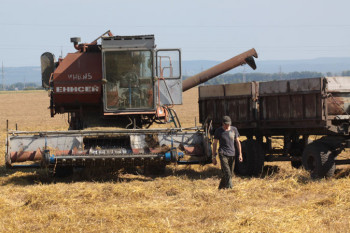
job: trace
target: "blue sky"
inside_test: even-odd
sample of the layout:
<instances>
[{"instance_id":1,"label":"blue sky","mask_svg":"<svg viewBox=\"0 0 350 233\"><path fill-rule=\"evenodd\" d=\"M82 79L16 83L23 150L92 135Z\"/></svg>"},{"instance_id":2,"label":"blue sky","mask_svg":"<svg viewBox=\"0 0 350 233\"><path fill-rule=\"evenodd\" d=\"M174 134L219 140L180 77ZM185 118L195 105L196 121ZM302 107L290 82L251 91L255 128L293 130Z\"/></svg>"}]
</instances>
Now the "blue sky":
<instances>
[{"instance_id":1,"label":"blue sky","mask_svg":"<svg viewBox=\"0 0 350 233\"><path fill-rule=\"evenodd\" d=\"M38 0L27 1L21 0L0 0L0 62L4 62L4 67L28 66L40 66L40 54L48 51L54 53L58 57L61 53L76 52L70 42L70 37L81 37L82 42L90 42L109 29L116 35L155 34L157 48L182 48L182 60L224 60L254 47L257 51L261 60L280 60L309 59L323 57L350 57L350 18L349 14L350 0L263 0L233 0L229 1L221 0L212 1L206 0L178 0L174 1L158 0L141 1L137 0L130 1L108 0L62 0L58 1Z\"/></svg>"}]
</instances>

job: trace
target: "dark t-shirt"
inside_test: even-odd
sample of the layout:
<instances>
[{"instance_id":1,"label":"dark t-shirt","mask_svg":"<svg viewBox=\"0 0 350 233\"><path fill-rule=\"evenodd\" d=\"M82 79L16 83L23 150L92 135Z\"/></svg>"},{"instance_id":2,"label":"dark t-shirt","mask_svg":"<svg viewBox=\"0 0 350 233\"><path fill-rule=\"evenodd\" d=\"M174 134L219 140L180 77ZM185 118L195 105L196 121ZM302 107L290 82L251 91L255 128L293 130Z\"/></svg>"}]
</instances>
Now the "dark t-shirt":
<instances>
[{"instance_id":1,"label":"dark t-shirt","mask_svg":"<svg viewBox=\"0 0 350 233\"><path fill-rule=\"evenodd\" d=\"M229 131L225 131L223 127L218 128L215 130L214 139L220 140L219 141L219 151L218 149L219 154L223 154L227 156L235 156L235 139L239 137L240 136L236 127L230 126L230 130Z\"/></svg>"}]
</instances>

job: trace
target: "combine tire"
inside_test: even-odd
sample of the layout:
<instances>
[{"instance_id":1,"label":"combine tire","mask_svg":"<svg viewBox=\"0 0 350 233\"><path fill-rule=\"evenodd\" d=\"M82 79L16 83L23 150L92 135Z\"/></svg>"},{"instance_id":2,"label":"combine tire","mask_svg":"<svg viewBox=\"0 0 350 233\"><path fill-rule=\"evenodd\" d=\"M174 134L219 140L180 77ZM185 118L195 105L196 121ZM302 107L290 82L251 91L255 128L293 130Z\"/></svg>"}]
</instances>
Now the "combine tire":
<instances>
[{"instance_id":1,"label":"combine tire","mask_svg":"<svg viewBox=\"0 0 350 233\"><path fill-rule=\"evenodd\" d=\"M306 147L303 153L302 160L303 167L310 172L311 177L314 179L322 178L327 177L331 177L334 175L335 169L334 155L332 153L326 145L318 141L316 141L306 146Z\"/></svg>"},{"instance_id":2,"label":"combine tire","mask_svg":"<svg viewBox=\"0 0 350 233\"><path fill-rule=\"evenodd\" d=\"M250 139L242 142L242 146L243 162L239 162L238 156L236 156L235 168L235 172L237 175L248 176L256 176L260 175L263 170L264 162L264 155L262 147L262 144L254 140Z\"/></svg>"}]
</instances>

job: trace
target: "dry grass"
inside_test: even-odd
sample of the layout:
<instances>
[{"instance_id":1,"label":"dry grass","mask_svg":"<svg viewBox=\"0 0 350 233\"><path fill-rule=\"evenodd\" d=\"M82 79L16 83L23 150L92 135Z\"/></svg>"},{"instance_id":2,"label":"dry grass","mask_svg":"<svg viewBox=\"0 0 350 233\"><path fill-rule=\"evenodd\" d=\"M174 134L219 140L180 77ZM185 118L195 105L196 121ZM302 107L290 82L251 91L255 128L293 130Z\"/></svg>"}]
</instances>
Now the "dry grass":
<instances>
[{"instance_id":1,"label":"dry grass","mask_svg":"<svg viewBox=\"0 0 350 233\"><path fill-rule=\"evenodd\" d=\"M69 179L52 179L47 176L46 171L25 170L19 171L5 170L3 159L0 165L0 232L7 232L124 232L348 232L350 228L350 171L347 166L337 172L337 176L331 179L316 181L312 181L304 170L292 169L289 163L266 163L263 178L233 178L234 190L217 191L220 172L218 168L211 165L204 166L168 167L164 176L158 177L149 177L141 175L110 173L103 176L85 178L78 174ZM5 121L9 118L11 129L17 121L20 130L53 130L68 129L64 117L49 118L47 92L26 92L22 93L0 94L0 122L1 126L0 153L5 154ZM197 89L184 93L184 106L176 107L184 126L193 126L195 115L198 120Z\"/></svg>"}]
</instances>

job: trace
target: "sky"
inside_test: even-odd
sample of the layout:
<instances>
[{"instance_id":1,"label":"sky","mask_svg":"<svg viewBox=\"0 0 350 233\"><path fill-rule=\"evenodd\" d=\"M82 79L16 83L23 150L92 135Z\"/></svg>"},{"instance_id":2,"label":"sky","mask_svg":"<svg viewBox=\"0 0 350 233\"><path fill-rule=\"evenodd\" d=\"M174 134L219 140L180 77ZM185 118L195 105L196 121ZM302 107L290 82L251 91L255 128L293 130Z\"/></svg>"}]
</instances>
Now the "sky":
<instances>
[{"instance_id":1,"label":"sky","mask_svg":"<svg viewBox=\"0 0 350 233\"><path fill-rule=\"evenodd\" d=\"M350 57L350 18L349 14L350 0L211 0L134 0L130 1L112 0L62 0L58 1L40 0L0 0L0 61L6 67L33 66L40 66L40 55L46 51L54 53L58 57L75 51L71 42L70 37L81 37L82 42L91 42L109 29L115 35L131 35L154 34L156 39L157 48L180 48L182 52L182 60L210 60L223 61L252 48L257 50L260 60L283 60L310 59L324 57Z\"/></svg>"}]
</instances>

